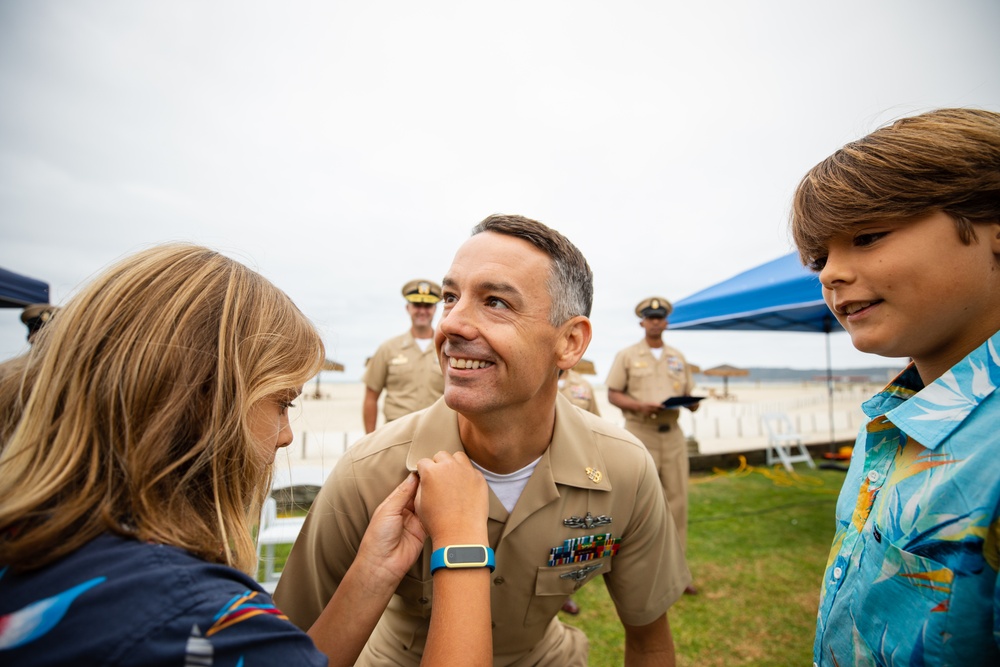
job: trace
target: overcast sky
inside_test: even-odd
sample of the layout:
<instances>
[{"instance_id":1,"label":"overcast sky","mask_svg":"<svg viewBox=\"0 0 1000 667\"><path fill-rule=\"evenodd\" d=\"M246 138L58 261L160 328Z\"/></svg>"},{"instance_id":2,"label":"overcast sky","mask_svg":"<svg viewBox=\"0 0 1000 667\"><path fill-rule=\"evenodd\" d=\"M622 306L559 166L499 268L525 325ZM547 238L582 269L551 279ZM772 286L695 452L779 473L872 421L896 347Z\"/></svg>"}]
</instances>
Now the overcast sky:
<instances>
[{"instance_id":1,"label":"overcast sky","mask_svg":"<svg viewBox=\"0 0 1000 667\"><path fill-rule=\"evenodd\" d=\"M579 246L595 271L594 341L588 352L603 382L615 351L641 338L633 306L654 293L676 300L791 250L786 227L791 193L806 170L844 144L895 118L943 106L972 106L1000 110L1000 3L993 0L700 1L356 2L171 2L1 0L0 16L0 266L50 283L53 303L63 303L84 281L117 258L160 241L183 240L206 244L247 262L285 290L321 330L331 358L347 365L337 379L358 380L377 343L408 328L400 287L413 277L441 278L473 225L492 212L524 214L558 228ZM694 364L818 368L825 365L824 337L813 334L676 332L666 335ZM0 359L26 349L18 309L0 311ZM897 364L853 351L846 333L831 336L835 367Z\"/></svg>"}]
</instances>

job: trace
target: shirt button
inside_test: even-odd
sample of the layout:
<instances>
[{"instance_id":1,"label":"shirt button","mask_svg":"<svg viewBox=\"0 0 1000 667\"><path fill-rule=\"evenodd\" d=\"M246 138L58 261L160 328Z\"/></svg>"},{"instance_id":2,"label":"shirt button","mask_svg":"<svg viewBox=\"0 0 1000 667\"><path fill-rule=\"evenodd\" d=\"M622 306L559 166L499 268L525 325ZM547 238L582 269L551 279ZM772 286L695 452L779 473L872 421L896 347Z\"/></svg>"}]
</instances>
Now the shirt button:
<instances>
[{"instance_id":1,"label":"shirt button","mask_svg":"<svg viewBox=\"0 0 1000 667\"><path fill-rule=\"evenodd\" d=\"M870 470L866 478L872 483L876 483L880 480L881 476L879 472L875 470Z\"/></svg>"},{"instance_id":2,"label":"shirt button","mask_svg":"<svg viewBox=\"0 0 1000 667\"><path fill-rule=\"evenodd\" d=\"M842 568L838 566L839 567L835 567L833 571L833 575L834 579L838 580L842 577L843 572Z\"/></svg>"},{"instance_id":3,"label":"shirt button","mask_svg":"<svg viewBox=\"0 0 1000 667\"><path fill-rule=\"evenodd\" d=\"M504 584L505 582L504 578L501 576L499 576L495 578L493 583L498 586Z\"/></svg>"}]
</instances>

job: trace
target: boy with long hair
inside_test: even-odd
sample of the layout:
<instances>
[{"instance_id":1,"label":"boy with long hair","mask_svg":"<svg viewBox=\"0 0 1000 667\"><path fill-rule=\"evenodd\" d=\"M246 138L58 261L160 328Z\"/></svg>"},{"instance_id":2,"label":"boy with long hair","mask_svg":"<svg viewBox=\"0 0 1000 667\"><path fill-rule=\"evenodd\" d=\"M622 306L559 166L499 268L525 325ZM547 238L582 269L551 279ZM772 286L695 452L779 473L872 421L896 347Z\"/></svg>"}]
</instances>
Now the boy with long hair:
<instances>
[{"instance_id":1,"label":"boy with long hair","mask_svg":"<svg viewBox=\"0 0 1000 667\"><path fill-rule=\"evenodd\" d=\"M1000 589L998 583L1000 520L1000 282L1000 113L970 109L942 109L898 121L840 149L811 170L800 183L794 198L791 226L802 260L818 271L826 301L859 350L889 357L910 357L908 368L862 406L870 421L862 428L836 509L836 532L823 581L814 648L815 665L1000 664Z\"/></svg>"}]
</instances>

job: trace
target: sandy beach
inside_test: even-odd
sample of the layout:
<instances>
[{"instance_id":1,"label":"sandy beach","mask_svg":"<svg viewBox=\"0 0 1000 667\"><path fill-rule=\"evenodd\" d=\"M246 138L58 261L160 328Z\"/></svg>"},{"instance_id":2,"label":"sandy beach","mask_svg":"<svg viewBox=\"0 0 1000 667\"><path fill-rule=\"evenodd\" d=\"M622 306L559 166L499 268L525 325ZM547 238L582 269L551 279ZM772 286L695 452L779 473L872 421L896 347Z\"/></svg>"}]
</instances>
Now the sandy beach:
<instances>
[{"instance_id":1,"label":"sandy beach","mask_svg":"<svg viewBox=\"0 0 1000 667\"><path fill-rule=\"evenodd\" d=\"M761 417L770 413L787 413L795 431L801 433L806 444L829 443L831 436L831 412L826 383L819 382L775 383L731 383L728 397L722 398L722 385L700 384L694 394L708 396L697 412L682 411L681 424L686 434L697 443L698 454L716 454L760 450L766 447L767 433ZM307 384L291 415L295 440L291 446L277 456L277 469L301 466L318 468L327 474L345 450L364 435L361 415L364 385L359 383L321 383L316 397L316 383ZM879 388L871 384L844 384L834 386L832 406L833 438L837 441L852 441L863 420L860 404ZM607 390L602 384L593 383L603 418L621 426L624 422L621 412L607 401Z\"/></svg>"}]
</instances>

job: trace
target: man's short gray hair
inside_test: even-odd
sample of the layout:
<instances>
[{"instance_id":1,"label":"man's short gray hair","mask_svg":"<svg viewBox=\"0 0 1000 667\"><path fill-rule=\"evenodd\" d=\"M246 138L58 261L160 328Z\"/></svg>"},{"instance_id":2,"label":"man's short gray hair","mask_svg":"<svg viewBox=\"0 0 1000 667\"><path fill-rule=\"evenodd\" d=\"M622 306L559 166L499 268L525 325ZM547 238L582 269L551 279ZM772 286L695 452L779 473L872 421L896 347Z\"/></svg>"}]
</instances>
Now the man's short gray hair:
<instances>
[{"instance_id":1,"label":"man's short gray hair","mask_svg":"<svg viewBox=\"0 0 1000 667\"><path fill-rule=\"evenodd\" d=\"M490 215L471 230L473 236L483 232L490 232L507 235L525 240L544 252L551 258L552 267L547 286L551 298L550 321L556 327L579 315L590 317L593 299L593 274L583 254L565 236L541 223L519 215Z\"/></svg>"}]
</instances>

